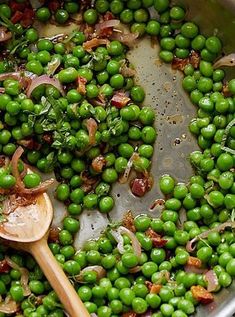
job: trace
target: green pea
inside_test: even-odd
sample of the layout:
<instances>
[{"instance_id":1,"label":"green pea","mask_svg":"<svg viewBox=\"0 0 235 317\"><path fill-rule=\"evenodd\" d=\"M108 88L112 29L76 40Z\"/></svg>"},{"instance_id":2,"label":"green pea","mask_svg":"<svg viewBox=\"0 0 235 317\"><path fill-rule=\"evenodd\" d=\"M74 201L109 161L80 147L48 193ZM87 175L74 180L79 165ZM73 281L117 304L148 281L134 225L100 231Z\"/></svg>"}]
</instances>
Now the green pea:
<instances>
[{"instance_id":1,"label":"green pea","mask_svg":"<svg viewBox=\"0 0 235 317\"><path fill-rule=\"evenodd\" d=\"M61 83L65 84L74 82L77 78L78 77L78 73L76 69L72 67L69 67L69 68L61 70L58 75L58 79L59 79Z\"/></svg>"},{"instance_id":2,"label":"green pea","mask_svg":"<svg viewBox=\"0 0 235 317\"><path fill-rule=\"evenodd\" d=\"M36 12L36 17L39 21L44 22L48 21L51 15L50 10L46 7L43 7L39 8Z\"/></svg>"}]
</instances>

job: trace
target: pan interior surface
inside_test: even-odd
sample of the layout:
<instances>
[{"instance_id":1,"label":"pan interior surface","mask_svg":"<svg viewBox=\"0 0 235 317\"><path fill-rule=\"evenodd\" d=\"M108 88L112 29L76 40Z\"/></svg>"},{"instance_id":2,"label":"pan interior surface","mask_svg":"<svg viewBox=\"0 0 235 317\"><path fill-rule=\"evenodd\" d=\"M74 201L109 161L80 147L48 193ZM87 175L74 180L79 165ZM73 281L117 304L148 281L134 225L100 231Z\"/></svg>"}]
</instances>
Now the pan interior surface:
<instances>
[{"instance_id":1,"label":"pan interior surface","mask_svg":"<svg viewBox=\"0 0 235 317\"><path fill-rule=\"evenodd\" d=\"M157 113L156 125L158 132L158 137L155 146L151 172L154 177L154 187L142 198L133 197L129 189L129 185L116 184L113 189L113 193L116 203L115 207L108 217L96 211L84 211L80 218L81 228L76 237L75 245L77 249L81 248L85 241L98 237L101 232L110 222L120 220L130 208L134 215L145 213L155 217L159 216L160 210L155 209L151 212L150 207L154 200L162 197L158 185L158 179L163 174L170 174L179 182L187 182L193 173L188 157L191 152L198 149L196 139L189 133L188 126L190 121L196 114L196 108L182 89L182 73L174 71L168 66L160 61L158 56L159 44L151 45L149 37L141 40L129 54L129 59L136 69L139 83L145 88L146 94L145 105L151 106ZM235 50L235 16L231 9L235 9L234 1L224 0L220 1L212 0L187 0L172 2L183 4L188 11L188 19L197 22L203 35L209 35L216 34L222 39L224 47L224 53L229 54ZM235 301L233 300L235 292L235 282L230 287L218 293L215 297L215 301L210 305L198 307L196 317L231 317L235 310ZM55 208L55 215L54 224L57 225L65 215L65 208L57 202ZM234 69L226 70L228 77L234 76ZM49 32L56 33L61 31L57 29Z\"/></svg>"}]
</instances>

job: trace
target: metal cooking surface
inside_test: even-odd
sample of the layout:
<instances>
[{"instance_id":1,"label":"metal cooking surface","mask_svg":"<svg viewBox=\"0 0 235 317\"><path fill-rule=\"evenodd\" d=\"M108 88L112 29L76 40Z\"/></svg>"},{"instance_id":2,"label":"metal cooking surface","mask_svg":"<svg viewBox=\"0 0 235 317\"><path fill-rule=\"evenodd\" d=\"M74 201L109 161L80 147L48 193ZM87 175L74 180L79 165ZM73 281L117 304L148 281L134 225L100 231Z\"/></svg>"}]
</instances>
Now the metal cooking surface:
<instances>
[{"instance_id":1,"label":"metal cooking surface","mask_svg":"<svg viewBox=\"0 0 235 317\"><path fill-rule=\"evenodd\" d=\"M129 53L129 58L136 68L138 75L139 83L144 86L146 93L145 105L149 105L153 107L157 114L156 124L158 131L158 137L156 142L154 156L152 162L152 171L155 181L154 186L150 192L142 198L136 198L130 192L128 184L124 185L116 184L113 189L112 193L115 199L116 203L114 210L109 214L112 221L120 219L126 211L131 209L135 215L142 213L147 213L155 217L159 215L159 210L150 211L149 208L153 201L161 196L157 183L160 176L167 173L173 175L177 181L187 181L193 172L187 157L192 151L197 149L196 141L190 134L188 130L188 124L195 114L196 109L191 103L188 97L181 87L181 81L182 75L178 72L172 71L170 67L160 62L158 56L158 46L152 47L149 38L140 41L134 50ZM208 34L218 34L223 41L225 52L230 53L235 49L235 41L231 41L235 36L235 18L232 14L231 10L229 11L215 0L187 0L185 1L174 1L178 3L183 3L188 10L188 18L197 22L200 26L203 33ZM230 317L235 311L235 301L233 300L235 293L235 282L231 287L218 293L215 301L210 305L198 307L196 317ZM85 211L80 218L81 222L81 229L76 238L76 247L80 248L86 240L98 237L100 233L106 226L109 222L108 218L97 211ZM65 208L59 203L55 201L55 216L54 223L58 224L65 214ZM220 2L231 7L235 7L235 0L221 0ZM235 73L233 69L229 69L229 75L235 77ZM61 33L61 30L56 30L56 34Z\"/></svg>"}]
</instances>

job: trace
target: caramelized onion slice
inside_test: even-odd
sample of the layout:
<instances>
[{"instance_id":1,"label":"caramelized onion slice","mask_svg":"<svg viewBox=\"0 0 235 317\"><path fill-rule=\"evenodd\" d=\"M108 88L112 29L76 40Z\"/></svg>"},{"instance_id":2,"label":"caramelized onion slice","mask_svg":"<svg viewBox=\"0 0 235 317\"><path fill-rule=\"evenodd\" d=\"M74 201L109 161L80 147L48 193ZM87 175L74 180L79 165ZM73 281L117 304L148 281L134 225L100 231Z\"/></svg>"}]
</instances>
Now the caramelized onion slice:
<instances>
[{"instance_id":1,"label":"caramelized onion slice","mask_svg":"<svg viewBox=\"0 0 235 317\"><path fill-rule=\"evenodd\" d=\"M92 145L96 143L95 136L98 126L96 121L92 118L89 118L86 122L86 126L88 131L89 137L89 144Z\"/></svg>"}]
</instances>

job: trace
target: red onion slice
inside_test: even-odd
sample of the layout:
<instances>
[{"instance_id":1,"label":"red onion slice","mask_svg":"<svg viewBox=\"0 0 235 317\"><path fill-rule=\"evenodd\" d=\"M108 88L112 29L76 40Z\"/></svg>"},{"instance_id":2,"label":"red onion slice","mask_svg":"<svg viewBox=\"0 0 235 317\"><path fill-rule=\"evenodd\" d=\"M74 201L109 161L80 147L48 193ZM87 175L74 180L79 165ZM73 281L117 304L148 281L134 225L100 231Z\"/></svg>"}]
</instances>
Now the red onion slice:
<instances>
[{"instance_id":1,"label":"red onion slice","mask_svg":"<svg viewBox=\"0 0 235 317\"><path fill-rule=\"evenodd\" d=\"M82 283L84 283L83 278L83 273L86 272L93 271L97 273L97 278L98 280L104 277L105 277L106 273L105 269L101 266L95 265L93 266L89 266L83 269L79 274L79 275L74 276L74 278L75 278L77 282Z\"/></svg>"},{"instance_id":2,"label":"red onion slice","mask_svg":"<svg viewBox=\"0 0 235 317\"><path fill-rule=\"evenodd\" d=\"M118 232L121 234L125 234L126 235L131 239L133 250L137 257L139 258L141 255L141 246L139 242L134 233L129 230L126 228L122 226L118 228Z\"/></svg>"},{"instance_id":3,"label":"red onion slice","mask_svg":"<svg viewBox=\"0 0 235 317\"><path fill-rule=\"evenodd\" d=\"M0 26L0 42L4 42L12 38L12 34L6 27L2 26L1 28Z\"/></svg>"},{"instance_id":4,"label":"red onion slice","mask_svg":"<svg viewBox=\"0 0 235 317\"><path fill-rule=\"evenodd\" d=\"M139 36L139 33L130 33L132 32L126 33L121 32L123 31L117 31L119 32L114 32L111 37L113 39L111 40L115 40L119 41L125 45L130 46L128 47L133 47L135 45L136 41L136 40Z\"/></svg>"},{"instance_id":5,"label":"red onion slice","mask_svg":"<svg viewBox=\"0 0 235 317\"><path fill-rule=\"evenodd\" d=\"M212 292L216 290L219 284L218 279L216 273L212 270L207 271L204 275L204 277L208 284L207 286L207 290L208 292Z\"/></svg>"},{"instance_id":6,"label":"red onion slice","mask_svg":"<svg viewBox=\"0 0 235 317\"><path fill-rule=\"evenodd\" d=\"M199 268L195 266L186 264L184 267L185 272L198 274L202 274L208 271L206 270L208 269Z\"/></svg>"},{"instance_id":7,"label":"red onion slice","mask_svg":"<svg viewBox=\"0 0 235 317\"><path fill-rule=\"evenodd\" d=\"M58 79L54 78L49 77L51 76L45 75L43 75L38 77L32 79L32 80L28 88L26 93L28 98L30 98L31 95L35 88L36 88L41 85L45 84L54 86L55 88L59 90L63 97L65 94L64 90L61 84Z\"/></svg>"},{"instance_id":8,"label":"red onion slice","mask_svg":"<svg viewBox=\"0 0 235 317\"><path fill-rule=\"evenodd\" d=\"M231 53L231 54L225 56L216 61L213 66L214 69L224 66L228 66L231 67L235 66L235 53Z\"/></svg>"},{"instance_id":9,"label":"red onion slice","mask_svg":"<svg viewBox=\"0 0 235 317\"><path fill-rule=\"evenodd\" d=\"M29 296L31 293L31 291L28 284L29 278L29 273L27 269L25 268L20 267L18 264L13 261L7 256L5 258L7 262L8 265L12 268L16 270L20 271L21 275L20 282L22 286L23 290L23 295L25 296Z\"/></svg>"},{"instance_id":10,"label":"red onion slice","mask_svg":"<svg viewBox=\"0 0 235 317\"><path fill-rule=\"evenodd\" d=\"M18 147L15 152L12 158L11 165L12 163L12 173L13 175L16 179L16 183L15 187L17 190L17 194L20 195L33 195L42 193L47 191L47 189L51 186L54 181L54 179L50 179L42 183L36 187L34 188L29 189L25 188L25 186L21 178L20 174L18 170L18 162L20 158L24 151L22 147Z\"/></svg>"},{"instance_id":11,"label":"red onion slice","mask_svg":"<svg viewBox=\"0 0 235 317\"><path fill-rule=\"evenodd\" d=\"M209 233L212 232L220 232L224 230L225 230L225 228L229 227L233 229L235 228L235 221L230 221L223 223L214 228L203 232L188 242L186 246L186 250L189 252L193 252L197 246L193 244L199 240L199 239L203 239L207 238Z\"/></svg>"},{"instance_id":12,"label":"red onion slice","mask_svg":"<svg viewBox=\"0 0 235 317\"><path fill-rule=\"evenodd\" d=\"M1 313L10 314L15 314L18 310L18 304L13 300L12 300L10 296L7 296L5 299L5 301L0 303L0 311Z\"/></svg>"},{"instance_id":13,"label":"red onion slice","mask_svg":"<svg viewBox=\"0 0 235 317\"><path fill-rule=\"evenodd\" d=\"M103 30L109 28L117 27L120 23L120 21L116 19L113 19L109 20L99 23L95 25L95 29L98 34Z\"/></svg>"},{"instance_id":14,"label":"red onion slice","mask_svg":"<svg viewBox=\"0 0 235 317\"><path fill-rule=\"evenodd\" d=\"M125 170L123 175L119 178L119 182L122 184L125 184L128 180L134 160L137 160L135 159L139 158L139 154L135 152L134 152L130 158L127 164L127 166Z\"/></svg>"},{"instance_id":15,"label":"red onion slice","mask_svg":"<svg viewBox=\"0 0 235 317\"><path fill-rule=\"evenodd\" d=\"M111 234L118 244L117 243L117 248L120 254L124 254L125 253L124 244L124 240L122 236L119 231L111 230L110 232Z\"/></svg>"}]
</instances>

